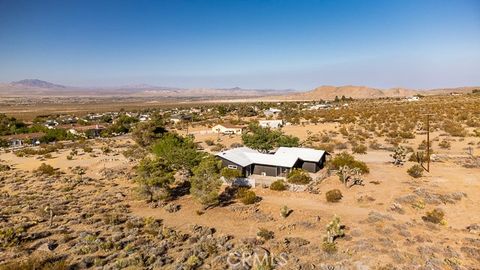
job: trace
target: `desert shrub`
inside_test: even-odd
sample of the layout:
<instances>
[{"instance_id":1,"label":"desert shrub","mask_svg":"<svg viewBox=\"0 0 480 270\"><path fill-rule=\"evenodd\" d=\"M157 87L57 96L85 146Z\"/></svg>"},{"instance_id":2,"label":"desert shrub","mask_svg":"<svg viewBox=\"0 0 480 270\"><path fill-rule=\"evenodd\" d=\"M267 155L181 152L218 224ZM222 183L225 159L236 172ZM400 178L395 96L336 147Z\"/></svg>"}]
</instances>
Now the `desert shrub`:
<instances>
[{"instance_id":1,"label":"desert shrub","mask_svg":"<svg viewBox=\"0 0 480 270\"><path fill-rule=\"evenodd\" d=\"M370 149L375 150L380 150L382 146L379 142L378 144L378 141L374 140L375 141L370 142L369 147Z\"/></svg>"},{"instance_id":2,"label":"desert shrub","mask_svg":"<svg viewBox=\"0 0 480 270\"><path fill-rule=\"evenodd\" d=\"M280 179L275 181L270 185L270 189L272 190L279 191L283 191L287 189L287 187L284 181Z\"/></svg>"},{"instance_id":3,"label":"desert shrub","mask_svg":"<svg viewBox=\"0 0 480 270\"><path fill-rule=\"evenodd\" d=\"M328 253L333 253L337 251L335 240L340 237L343 237L345 234L343 225L341 225L340 218L336 216L335 216L332 221L327 224L326 229L326 234L323 240L322 246L322 250L323 250Z\"/></svg>"},{"instance_id":4,"label":"desert shrub","mask_svg":"<svg viewBox=\"0 0 480 270\"><path fill-rule=\"evenodd\" d=\"M19 226L17 227L7 227L0 229L0 247L4 247L15 246L21 244L24 240L25 230L23 227Z\"/></svg>"},{"instance_id":5,"label":"desert shrub","mask_svg":"<svg viewBox=\"0 0 480 270\"><path fill-rule=\"evenodd\" d=\"M447 121L444 121L443 126L444 131L448 133L452 136L460 137L464 137L466 135L466 131L465 130L460 123L449 120L445 120Z\"/></svg>"},{"instance_id":6,"label":"desert shrub","mask_svg":"<svg viewBox=\"0 0 480 270\"><path fill-rule=\"evenodd\" d=\"M366 154L367 152L367 146L366 146L362 144L357 144L352 147L352 151L353 153L362 154Z\"/></svg>"},{"instance_id":7,"label":"desert shrub","mask_svg":"<svg viewBox=\"0 0 480 270\"><path fill-rule=\"evenodd\" d=\"M449 149L451 147L451 143L450 142L446 140L442 140L439 144L439 147L443 149Z\"/></svg>"},{"instance_id":8,"label":"desert shrub","mask_svg":"<svg viewBox=\"0 0 480 270\"><path fill-rule=\"evenodd\" d=\"M326 195L326 200L329 202L337 202L341 200L343 196L340 190L336 189L332 189L334 190L327 191L325 195Z\"/></svg>"},{"instance_id":9,"label":"desert shrub","mask_svg":"<svg viewBox=\"0 0 480 270\"><path fill-rule=\"evenodd\" d=\"M93 148L87 145L84 145L82 148L85 153L91 153L93 150Z\"/></svg>"},{"instance_id":10,"label":"desert shrub","mask_svg":"<svg viewBox=\"0 0 480 270\"><path fill-rule=\"evenodd\" d=\"M428 156L425 152L421 151L416 152L418 153L412 152L412 153L409 158L409 161L414 162L427 162L428 160Z\"/></svg>"},{"instance_id":11,"label":"desert shrub","mask_svg":"<svg viewBox=\"0 0 480 270\"><path fill-rule=\"evenodd\" d=\"M416 164L415 164L407 170L407 173L411 176L415 178L417 178L422 177L423 173L423 169L420 165Z\"/></svg>"},{"instance_id":12,"label":"desert shrub","mask_svg":"<svg viewBox=\"0 0 480 270\"><path fill-rule=\"evenodd\" d=\"M270 231L264 228L259 228L259 231L257 232L257 236L265 240L269 240L274 238L274 232L272 231Z\"/></svg>"},{"instance_id":13,"label":"desert shrub","mask_svg":"<svg viewBox=\"0 0 480 270\"><path fill-rule=\"evenodd\" d=\"M285 205L281 208L280 213L283 218L286 218L294 211L290 209L289 210L288 206Z\"/></svg>"},{"instance_id":14,"label":"desert shrub","mask_svg":"<svg viewBox=\"0 0 480 270\"><path fill-rule=\"evenodd\" d=\"M215 144L213 140L212 139L209 139L205 140L206 145L209 146L213 146Z\"/></svg>"},{"instance_id":15,"label":"desert shrub","mask_svg":"<svg viewBox=\"0 0 480 270\"><path fill-rule=\"evenodd\" d=\"M232 143L230 146L230 148L236 148L243 147L243 144L239 143Z\"/></svg>"},{"instance_id":16,"label":"desert shrub","mask_svg":"<svg viewBox=\"0 0 480 270\"><path fill-rule=\"evenodd\" d=\"M254 204L258 199L254 191L250 190L247 188L239 188L237 192L237 197L243 204L247 205Z\"/></svg>"},{"instance_id":17,"label":"desert shrub","mask_svg":"<svg viewBox=\"0 0 480 270\"><path fill-rule=\"evenodd\" d=\"M312 179L308 173L308 172L302 169L292 169L294 170L290 171L287 177L288 182L294 184L298 184L302 185L310 183L312 180Z\"/></svg>"},{"instance_id":18,"label":"desert shrub","mask_svg":"<svg viewBox=\"0 0 480 270\"><path fill-rule=\"evenodd\" d=\"M12 168L8 165L4 164L0 164L0 172L8 171Z\"/></svg>"},{"instance_id":19,"label":"desert shrub","mask_svg":"<svg viewBox=\"0 0 480 270\"><path fill-rule=\"evenodd\" d=\"M223 144L217 143L216 145L212 146L210 150L214 152L218 152L222 151L225 147Z\"/></svg>"},{"instance_id":20,"label":"desert shrub","mask_svg":"<svg viewBox=\"0 0 480 270\"><path fill-rule=\"evenodd\" d=\"M336 244L337 243L333 242L332 243L324 241L322 244L322 250L327 253L335 253L337 250Z\"/></svg>"},{"instance_id":21,"label":"desert shrub","mask_svg":"<svg viewBox=\"0 0 480 270\"><path fill-rule=\"evenodd\" d=\"M48 257L43 258L38 256L29 256L26 260L22 260L12 261L2 265L0 265L0 270L64 270L71 269L68 263L64 260L57 257L48 258Z\"/></svg>"},{"instance_id":22,"label":"desert shrub","mask_svg":"<svg viewBox=\"0 0 480 270\"><path fill-rule=\"evenodd\" d=\"M224 177L225 181L230 184L234 182L234 180L242 176L242 172L236 169L231 169L227 167L224 167L220 172L221 176Z\"/></svg>"},{"instance_id":23,"label":"desert shrub","mask_svg":"<svg viewBox=\"0 0 480 270\"><path fill-rule=\"evenodd\" d=\"M50 165L43 163L36 169L36 171L35 172L42 175L51 175L55 174L55 169Z\"/></svg>"},{"instance_id":24,"label":"desert shrub","mask_svg":"<svg viewBox=\"0 0 480 270\"><path fill-rule=\"evenodd\" d=\"M444 223L444 212L440 209L435 209L433 210L428 212L427 211L425 216L422 216L422 220L436 224Z\"/></svg>"},{"instance_id":25,"label":"desert shrub","mask_svg":"<svg viewBox=\"0 0 480 270\"><path fill-rule=\"evenodd\" d=\"M365 163L361 161L355 160L355 158L351 155L346 152L342 152L334 157L329 163L328 165L330 169L334 170L338 170L342 167L344 166L348 166L350 168L358 168L363 173L369 173L369 169Z\"/></svg>"}]
</instances>

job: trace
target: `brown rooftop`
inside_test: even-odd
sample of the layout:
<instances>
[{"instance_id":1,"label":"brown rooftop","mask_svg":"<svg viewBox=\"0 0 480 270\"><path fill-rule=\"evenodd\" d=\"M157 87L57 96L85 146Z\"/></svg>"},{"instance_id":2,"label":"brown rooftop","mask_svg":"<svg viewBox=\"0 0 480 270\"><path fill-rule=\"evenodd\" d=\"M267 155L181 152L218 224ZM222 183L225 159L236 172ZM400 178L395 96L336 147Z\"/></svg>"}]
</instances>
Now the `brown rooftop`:
<instances>
[{"instance_id":1,"label":"brown rooftop","mask_svg":"<svg viewBox=\"0 0 480 270\"><path fill-rule=\"evenodd\" d=\"M46 135L42 132L37 132L35 133L31 133L17 134L2 136L1 138L5 140L15 140L15 139L19 140L23 140L40 138Z\"/></svg>"}]
</instances>

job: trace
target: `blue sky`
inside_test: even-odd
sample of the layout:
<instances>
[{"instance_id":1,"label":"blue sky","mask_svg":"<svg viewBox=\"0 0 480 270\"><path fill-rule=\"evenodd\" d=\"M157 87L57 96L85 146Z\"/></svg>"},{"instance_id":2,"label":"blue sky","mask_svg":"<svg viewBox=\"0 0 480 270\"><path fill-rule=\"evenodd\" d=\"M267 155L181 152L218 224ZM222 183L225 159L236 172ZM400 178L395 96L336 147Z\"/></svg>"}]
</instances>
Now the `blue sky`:
<instances>
[{"instance_id":1,"label":"blue sky","mask_svg":"<svg viewBox=\"0 0 480 270\"><path fill-rule=\"evenodd\" d=\"M62 84L82 86L110 86L142 83L165 86L190 87L227 87L293 89L306 90L321 85L364 85L376 87L399 87L426 88L480 85L480 1L476 0L401 0L367 1L355 0L305 1L269 0L261 1L209 0L187 1L174 0L154 1L98 1L78 0L46 1L0 0L0 81L7 82L28 78L36 78Z\"/></svg>"}]
</instances>

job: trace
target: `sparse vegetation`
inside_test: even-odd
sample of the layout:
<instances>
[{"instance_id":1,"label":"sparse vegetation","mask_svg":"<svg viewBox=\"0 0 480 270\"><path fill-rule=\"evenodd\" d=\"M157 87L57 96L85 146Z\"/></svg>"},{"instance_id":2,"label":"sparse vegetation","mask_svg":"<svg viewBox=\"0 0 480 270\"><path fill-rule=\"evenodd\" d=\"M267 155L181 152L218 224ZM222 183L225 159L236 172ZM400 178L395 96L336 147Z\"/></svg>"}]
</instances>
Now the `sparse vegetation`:
<instances>
[{"instance_id":1,"label":"sparse vegetation","mask_svg":"<svg viewBox=\"0 0 480 270\"><path fill-rule=\"evenodd\" d=\"M423 176L423 170L424 170L420 165L416 164L415 164L407 170L407 173L411 176L415 178L419 178Z\"/></svg>"},{"instance_id":2,"label":"sparse vegetation","mask_svg":"<svg viewBox=\"0 0 480 270\"><path fill-rule=\"evenodd\" d=\"M430 223L438 224L445 223L445 222L444 218L445 214L442 210L437 208L431 211L427 212L425 216L422 216L422 219L427 222L432 222Z\"/></svg>"},{"instance_id":3,"label":"sparse vegetation","mask_svg":"<svg viewBox=\"0 0 480 270\"><path fill-rule=\"evenodd\" d=\"M272 190L279 191L283 191L287 189L287 185L286 184L283 180L280 179L275 181L270 185L270 189Z\"/></svg>"},{"instance_id":4,"label":"sparse vegetation","mask_svg":"<svg viewBox=\"0 0 480 270\"><path fill-rule=\"evenodd\" d=\"M344 166L348 166L350 168L357 168L359 169L361 173L369 173L369 169L365 163L361 161L355 160L355 158L351 155L345 152L342 152L334 157L328 164L329 168L333 170L338 170L342 167Z\"/></svg>"},{"instance_id":5,"label":"sparse vegetation","mask_svg":"<svg viewBox=\"0 0 480 270\"><path fill-rule=\"evenodd\" d=\"M341 200L343 196L340 190L336 189L332 189L334 190L330 190L325 193L327 202L337 202Z\"/></svg>"},{"instance_id":6,"label":"sparse vegetation","mask_svg":"<svg viewBox=\"0 0 480 270\"><path fill-rule=\"evenodd\" d=\"M302 169L297 169L295 168L289 172L287 178L288 182L293 184L304 185L310 183L312 180L308 172Z\"/></svg>"}]
</instances>

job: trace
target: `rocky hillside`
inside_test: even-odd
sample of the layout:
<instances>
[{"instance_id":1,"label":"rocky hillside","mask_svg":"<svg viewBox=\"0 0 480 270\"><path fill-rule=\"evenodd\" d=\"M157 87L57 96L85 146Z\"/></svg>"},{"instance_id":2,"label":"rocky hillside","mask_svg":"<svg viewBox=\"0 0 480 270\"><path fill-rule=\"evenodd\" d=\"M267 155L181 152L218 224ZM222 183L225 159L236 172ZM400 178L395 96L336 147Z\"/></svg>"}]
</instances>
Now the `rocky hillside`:
<instances>
[{"instance_id":1,"label":"rocky hillside","mask_svg":"<svg viewBox=\"0 0 480 270\"><path fill-rule=\"evenodd\" d=\"M288 100L332 100L336 97L341 97L343 96L358 99L377 98L388 97L406 97L419 94L422 95L443 95L453 93L469 93L474 89L480 89L480 87L468 87L448 88L425 90L418 90L402 88L398 88L382 89L363 86L355 86L350 85L346 86L321 86L307 92L293 95L282 96L281 99Z\"/></svg>"}]
</instances>

